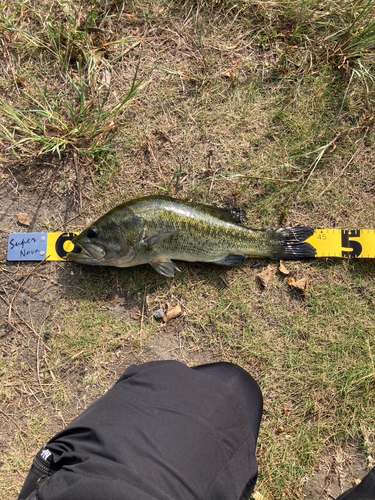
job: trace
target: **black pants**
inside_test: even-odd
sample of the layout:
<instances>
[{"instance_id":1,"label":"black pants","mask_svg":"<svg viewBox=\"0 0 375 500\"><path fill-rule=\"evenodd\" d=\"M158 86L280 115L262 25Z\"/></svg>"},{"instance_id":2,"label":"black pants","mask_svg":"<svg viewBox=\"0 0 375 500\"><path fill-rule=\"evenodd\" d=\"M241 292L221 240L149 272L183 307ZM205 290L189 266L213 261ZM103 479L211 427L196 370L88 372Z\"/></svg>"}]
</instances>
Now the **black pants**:
<instances>
[{"instance_id":1,"label":"black pants","mask_svg":"<svg viewBox=\"0 0 375 500\"><path fill-rule=\"evenodd\" d=\"M246 371L237 365L224 362L217 362L219 363L207 364L194 367L194 370L204 373L224 383L237 395L243 406L244 411L248 420L256 440L257 441L263 409L263 397L259 386L253 377Z\"/></svg>"},{"instance_id":2,"label":"black pants","mask_svg":"<svg viewBox=\"0 0 375 500\"><path fill-rule=\"evenodd\" d=\"M91 500L109 498L113 500L183 499L194 500L248 500L254 488L257 476L255 453L263 404L260 388L253 378L239 366L228 363L218 363L198 366L193 369L174 361L165 361L130 367L108 393L90 407L64 430L55 436L37 455L18 499L30 498L44 500L51 498L58 500Z\"/></svg>"}]
</instances>

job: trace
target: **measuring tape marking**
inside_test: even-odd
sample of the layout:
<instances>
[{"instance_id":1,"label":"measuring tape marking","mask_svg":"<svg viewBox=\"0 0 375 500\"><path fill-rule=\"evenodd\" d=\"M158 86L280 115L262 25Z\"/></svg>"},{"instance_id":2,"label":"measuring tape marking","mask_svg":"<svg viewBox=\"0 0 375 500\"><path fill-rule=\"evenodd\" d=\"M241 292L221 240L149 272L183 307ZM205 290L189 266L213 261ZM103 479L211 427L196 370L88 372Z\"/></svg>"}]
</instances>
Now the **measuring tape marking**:
<instances>
[{"instance_id":1,"label":"measuring tape marking","mask_svg":"<svg viewBox=\"0 0 375 500\"><path fill-rule=\"evenodd\" d=\"M317 250L316 257L359 258L375 258L375 230L363 229L316 229L311 237L306 240L306 243L309 243Z\"/></svg>"},{"instance_id":2,"label":"measuring tape marking","mask_svg":"<svg viewBox=\"0 0 375 500\"><path fill-rule=\"evenodd\" d=\"M313 235L304 242L311 244L316 250L316 258L375 258L375 230L367 229L315 229ZM40 261L45 259L49 261L65 261L68 252L80 253L82 249L74 248L72 240L78 233L66 232L64 233L13 233L9 235L8 244L8 253L7 257L8 261ZM247 257L258 257L260 256L249 256Z\"/></svg>"},{"instance_id":3,"label":"measuring tape marking","mask_svg":"<svg viewBox=\"0 0 375 500\"><path fill-rule=\"evenodd\" d=\"M80 253L80 249L74 247L72 240L77 233L70 232L68 233L13 233L9 235L8 242L8 246L7 261L40 261L44 260L53 261L64 261L68 252ZM67 248L70 242L70 247Z\"/></svg>"}]
</instances>

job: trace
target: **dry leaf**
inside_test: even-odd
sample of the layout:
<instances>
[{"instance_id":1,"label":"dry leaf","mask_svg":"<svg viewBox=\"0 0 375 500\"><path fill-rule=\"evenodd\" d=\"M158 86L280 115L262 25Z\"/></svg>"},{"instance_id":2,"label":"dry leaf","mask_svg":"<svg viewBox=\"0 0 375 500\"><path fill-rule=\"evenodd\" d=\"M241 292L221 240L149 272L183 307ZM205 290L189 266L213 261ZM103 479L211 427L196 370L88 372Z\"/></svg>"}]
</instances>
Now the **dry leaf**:
<instances>
[{"instance_id":1,"label":"dry leaf","mask_svg":"<svg viewBox=\"0 0 375 500\"><path fill-rule=\"evenodd\" d=\"M106 69L104 69L101 76L101 82L103 86L105 86L109 87L111 82L111 76L112 76L110 71Z\"/></svg>"},{"instance_id":2,"label":"dry leaf","mask_svg":"<svg viewBox=\"0 0 375 500\"><path fill-rule=\"evenodd\" d=\"M235 65L230 68L222 73L221 75L223 78L227 78L234 79L238 76L239 72L241 69L243 65L243 59L241 59L237 61Z\"/></svg>"},{"instance_id":3,"label":"dry leaf","mask_svg":"<svg viewBox=\"0 0 375 500\"><path fill-rule=\"evenodd\" d=\"M252 495L252 499L255 500L265 500L265 497L259 492L254 492Z\"/></svg>"},{"instance_id":4,"label":"dry leaf","mask_svg":"<svg viewBox=\"0 0 375 500\"><path fill-rule=\"evenodd\" d=\"M232 51L237 49L237 48L240 44L240 42L239 42L235 44L230 46L224 46L219 49L221 50L228 51Z\"/></svg>"},{"instance_id":5,"label":"dry leaf","mask_svg":"<svg viewBox=\"0 0 375 500\"><path fill-rule=\"evenodd\" d=\"M162 317L163 321L166 323L172 319L176 318L182 315L183 312L181 307L180 304L178 304L174 307L169 303L167 303L168 308L166 314Z\"/></svg>"},{"instance_id":6,"label":"dry leaf","mask_svg":"<svg viewBox=\"0 0 375 500\"><path fill-rule=\"evenodd\" d=\"M141 313L138 308L139 307L135 307L130 310L130 317L135 320L139 320L141 317Z\"/></svg>"},{"instance_id":7,"label":"dry leaf","mask_svg":"<svg viewBox=\"0 0 375 500\"><path fill-rule=\"evenodd\" d=\"M131 13L127 14L125 14L125 18L127 22L131 25L138 25L142 23L137 17L135 14Z\"/></svg>"},{"instance_id":8,"label":"dry leaf","mask_svg":"<svg viewBox=\"0 0 375 500\"><path fill-rule=\"evenodd\" d=\"M293 277L288 280L288 286L289 284L292 288L300 290L305 293L306 292L308 291L308 277L306 276L296 281Z\"/></svg>"},{"instance_id":9,"label":"dry leaf","mask_svg":"<svg viewBox=\"0 0 375 500\"><path fill-rule=\"evenodd\" d=\"M260 273L256 275L256 278L259 279L262 284L265 288L267 287L272 277L275 273L275 270L270 264L267 268Z\"/></svg>"},{"instance_id":10,"label":"dry leaf","mask_svg":"<svg viewBox=\"0 0 375 500\"><path fill-rule=\"evenodd\" d=\"M279 270L282 274L289 275L290 273L290 272L285 266L283 262L284 261L280 261Z\"/></svg>"},{"instance_id":11,"label":"dry leaf","mask_svg":"<svg viewBox=\"0 0 375 500\"><path fill-rule=\"evenodd\" d=\"M30 220L26 213L19 213L18 218L18 222L23 225L28 226L30 226Z\"/></svg>"}]
</instances>

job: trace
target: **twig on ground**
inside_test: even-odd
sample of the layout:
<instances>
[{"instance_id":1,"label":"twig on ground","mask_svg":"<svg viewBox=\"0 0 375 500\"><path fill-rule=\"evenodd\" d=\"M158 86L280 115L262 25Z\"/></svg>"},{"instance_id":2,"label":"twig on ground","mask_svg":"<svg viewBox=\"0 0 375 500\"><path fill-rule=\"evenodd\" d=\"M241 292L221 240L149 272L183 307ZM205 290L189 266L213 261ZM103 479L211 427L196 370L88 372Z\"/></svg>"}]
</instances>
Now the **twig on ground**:
<instances>
[{"instance_id":1,"label":"twig on ground","mask_svg":"<svg viewBox=\"0 0 375 500\"><path fill-rule=\"evenodd\" d=\"M147 284L145 288L144 295L142 305L141 319L140 332L140 345L142 345L143 328L144 324L145 308L146 304L146 300L147 296L148 287Z\"/></svg>"},{"instance_id":2,"label":"twig on ground","mask_svg":"<svg viewBox=\"0 0 375 500\"><path fill-rule=\"evenodd\" d=\"M334 183L336 183L339 178L340 178L351 163L355 157L359 150L356 150L355 152L347 163L341 171L328 185L323 191L321 191L317 198L320 199L331 187Z\"/></svg>"},{"instance_id":3,"label":"twig on ground","mask_svg":"<svg viewBox=\"0 0 375 500\"><path fill-rule=\"evenodd\" d=\"M323 191L318 195L318 199L320 199L322 197L324 193L328 191L335 182L341 177L353 160L357 154L359 152L360 148L358 148L344 167L335 179L333 179ZM365 138L368 132L369 128L367 128L364 135L363 139Z\"/></svg>"},{"instance_id":4,"label":"twig on ground","mask_svg":"<svg viewBox=\"0 0 375 500\"><path fill-rule=\"evenodd\" d=\"M82 203L82 192L81 185L80 176L77 158L76 152L73 152L73 162L75 167L77 183L78 188L79 200L79 213L83 212L82 211L83 206Z\"/></svg>"},{"instance_id":5,"label":"twig on ground","mask_svg":"<svg viewBox=\"0 0 375 500\"><path fill-rule=\"evenodd\" d=\"M13 310L18 317L30 330L39 340L41 340L44 346L47 350L51 351L51 349L44 343L42 338L41 337L29 323L19 314L17 310ZM15 324L10 322L9 324L14 328L16 328L21 334L24 333L19 326ZM8 302L1 294L0 296L7 305L9 308L10 306L10 302ZM8 294L5 291L6 295ZM5 290L4 286L3 289Z\"/></svg>"},{"instance_id":6,"label":"twig on ground","mask_svg":"<svg viewBox=\"0 0 375 500\"><path fill-rule=\"evenodd\" d=\"M15 294L11 300L9 305L8 318L9 323L11 323L11 317L13 305L16 298L18 294L26 282L35 272L45 261L45 258L44 260L38 263L30 272L25 278L17 290Z\"/></svg>"},{"instance_id":7,"label":"twig on ground","mask_svg":"<svg viewBox=\"0 0 375 500\"><path fill-rule=\"evenodd\" d=\"M29 434L24 430L26 429L21 428L19 424L9 415L5 413L2 409L0 409L0 413L6 418L10 421L27 437L29 437Z\"/></svg>"}]
</instances>

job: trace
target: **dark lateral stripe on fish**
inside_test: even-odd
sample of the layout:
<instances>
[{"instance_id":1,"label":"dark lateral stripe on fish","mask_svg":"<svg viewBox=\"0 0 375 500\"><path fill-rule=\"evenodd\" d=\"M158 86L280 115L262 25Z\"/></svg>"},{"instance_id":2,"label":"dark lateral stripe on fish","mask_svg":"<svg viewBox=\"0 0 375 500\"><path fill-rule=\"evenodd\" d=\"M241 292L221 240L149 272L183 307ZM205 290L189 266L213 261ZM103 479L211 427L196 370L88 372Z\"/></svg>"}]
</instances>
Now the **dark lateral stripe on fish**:
<instances>
[{"instance_id":1,"label":"dark lateral stripe on fish","mask_svg":"<svg viewBox=\"0 0 375 500\"><path fill-rule=\"evenodd\" d=\"M306 227L283 228L277 229L272 229L269 231L274 231L278 234L279 240L274 251L273 258L278 259L282 259L295 260L315 257L317 252L315 248L310 244L305 242L305 241L314 234L314 229L306 226Z\"/></svg>"}]
</instances>

